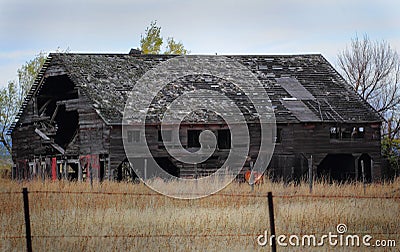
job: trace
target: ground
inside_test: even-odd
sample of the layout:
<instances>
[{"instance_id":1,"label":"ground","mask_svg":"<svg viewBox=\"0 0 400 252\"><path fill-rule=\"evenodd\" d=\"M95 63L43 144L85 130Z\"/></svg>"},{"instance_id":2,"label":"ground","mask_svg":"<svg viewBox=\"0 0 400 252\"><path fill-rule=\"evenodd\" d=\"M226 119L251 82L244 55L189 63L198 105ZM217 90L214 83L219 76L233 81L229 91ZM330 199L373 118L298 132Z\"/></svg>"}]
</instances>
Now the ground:
<instances>
[{"instance_id":1,"label":"ground","mask_svg":"<svg viewBox=\"0 0 400 252\"><path fill-rule=\"evenodd\" d=\"M269 245L262 247L257 242L257 238L269 230L269 221L268 206L266 195L269 191L273 192L276 231L277 235L298 235L301 240L302 235L313 235L319 237L330 232L337 235L337 224L344 224L348 227L345 235L372 236L371 242L378 240L395 240L397 247L376 249L368 248L374 251L398 251L400 244L400 179L393 182L367 185L364 192L363 185L358 183L346 184L329 184L321 182L315 184L311 195L307 183L297 185L267 182L254 188L253 193L247 183L233 183L217 194L198 200L182 200L169 198L152 191L142 184L117 183L113 182L95 183L92 188L89 183L83 183L60 181L55 182L45 181L17 182L2 179L0 183L0 251L18 251L25 250L25 232L22 195L22 187L27 187L29 191L30 217L31 221L33 250L38 251L270 251ZM278 251L333 251L369 251L361 243L361 248L340 246L332 247L326 240L324 246L312 248L308 247L278 246Z\"/></svg>"}]
</instances>

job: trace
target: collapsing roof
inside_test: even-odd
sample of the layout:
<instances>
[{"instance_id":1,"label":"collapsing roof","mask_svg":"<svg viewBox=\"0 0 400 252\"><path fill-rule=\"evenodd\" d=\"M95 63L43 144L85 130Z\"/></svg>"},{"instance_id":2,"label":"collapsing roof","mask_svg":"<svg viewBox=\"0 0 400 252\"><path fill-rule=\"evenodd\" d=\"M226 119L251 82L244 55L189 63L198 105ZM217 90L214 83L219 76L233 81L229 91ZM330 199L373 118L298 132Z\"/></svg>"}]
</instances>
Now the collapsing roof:
<instances>
[{"instance_id":1,"label":"collapsing roof","mask_svg":"<svg viewBox=\"0 0 400 252\"><path fill-rule=\"evenodd\" d=\"M236 60L253 72L264 87L272 103L277 122L297 123L302 122L380 122L381 118L376 111L357 94L342 78L322 55L237 55L233 56L224 56L230 60ZM47 62L36 80L25 103L31 98L33 94L38 92L46 78L54 74L66 74L75 85L80 88L90 100L94 108L107 124L121 124L125 103L133 86L141 83L136 83L145 72L151 69L159 63L177 56L165 55L116 54L57 54L49 54ZM188 83L192 77L188 76L186 81L176 84L175 90L182 88L182 83ZM209 85L219 84L221 89L225 87L218 82L211 81ZM169 92L164 92L164 97L160 97L160 101L167 96ZM237 92L233 87L226 92ZM24 107L22 107L19 115L21 115Z\"/></svg>"}]
</instances>

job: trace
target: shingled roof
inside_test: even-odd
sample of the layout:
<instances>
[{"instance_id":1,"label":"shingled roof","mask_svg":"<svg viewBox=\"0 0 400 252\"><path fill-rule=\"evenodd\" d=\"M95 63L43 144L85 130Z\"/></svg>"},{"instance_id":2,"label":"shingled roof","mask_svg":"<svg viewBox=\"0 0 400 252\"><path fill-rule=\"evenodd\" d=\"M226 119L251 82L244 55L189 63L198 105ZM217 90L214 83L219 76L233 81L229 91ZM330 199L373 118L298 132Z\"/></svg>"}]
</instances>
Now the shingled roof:
<instances>
[{"instance_id":1,"label":"shingled roof","mask_svg":"<svg viewBox=\"0 0 400 252\"><path fill-rule=\"evenodd\" d=\"M264 87L273 105L277 122L297 123L302 122L376 122L383 121L378 113L349 86L322 55L313 55L237 55L225 56L226 58L236 60L253 72ZM32 94L40 87L46 72L46 68L56 67L63 68L74 84L81 88L88 97L99 115L104 119L107 124L121 124L125 103L132 88L144 73L158 64L175 56L165 55L117 54L76 54L72 53L62 54L50 54L45 66L38 78L30 93Z\"/></svg>"}]
</instances>

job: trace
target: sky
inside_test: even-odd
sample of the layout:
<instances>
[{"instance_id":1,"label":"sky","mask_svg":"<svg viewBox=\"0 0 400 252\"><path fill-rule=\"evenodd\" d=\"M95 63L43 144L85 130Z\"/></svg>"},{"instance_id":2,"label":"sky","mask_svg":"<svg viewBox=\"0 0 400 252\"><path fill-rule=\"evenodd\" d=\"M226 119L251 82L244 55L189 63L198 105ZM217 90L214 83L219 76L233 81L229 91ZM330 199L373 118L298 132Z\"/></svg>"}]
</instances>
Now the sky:
<instances>
[{"instance_id":1,"label":"sky","mask_svg":"<svg viewBox=\"0 0 400 252\"><path fill-rule=\"evenodd\" d=\"M400 53L400 0L337 0L333 1L315 0L200 0L84 0L57 1L51 0L0 0L0 87L5 86L9 81L17 79L17 69L27 61L32 59L40 52L47 53L67 49L71 52L110 53L128 53L130 49L139 47L140 37L152 20L156 20L161 29L161 33L164 38L171 37L180 42L193 54L292 54L321 53L335 66L337 54L345 48L355 36L363 37L366 33L371 40L386 41Z\"/></svg>"}]
</instances>

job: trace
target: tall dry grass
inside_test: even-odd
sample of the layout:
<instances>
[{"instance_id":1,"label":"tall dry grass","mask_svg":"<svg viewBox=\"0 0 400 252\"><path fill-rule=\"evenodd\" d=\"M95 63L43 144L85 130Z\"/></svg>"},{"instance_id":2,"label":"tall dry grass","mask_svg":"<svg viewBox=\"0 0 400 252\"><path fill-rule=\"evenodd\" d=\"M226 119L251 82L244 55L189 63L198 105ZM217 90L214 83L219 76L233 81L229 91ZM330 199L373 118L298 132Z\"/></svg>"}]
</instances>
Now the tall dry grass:
<instances>
[{"instance_id":1,"label":"tall dry grass","mask_svg":"<svg viewBox=\"0 0 400 252\"><path fill-rule=\"evenodd\" d=\"M400 246L400 200L391 196L400 197L400 179L393 182L367 185L365 194L361 183L343 184L329 184L322 182L314 184L313 195L330 197L299 197L309 195L309 187L305 182L298 185L267 182L259 186L252 192L247 184L233 183L217 194L199 200L180 200L158 195L142 184L116 183L112 182L94 183L93 188L87 183L60 181L55 182L45 181L18 182L6 180L0 180L0 251L20 251L25 249L22 194L5 192L21 192L23 187L27 187L29 192L33 247L35 251L252 251L268 251L270 247L259 247L255 238L269 228L268 209L266 194L271 190L274 196L276 229L277 234L325 234L336 231L336 225L343 223L347 225L349 234L372 234L375 239L393 239L397 241L397 248L391 248L395 252ZM319 248L290 247L278 249L289 251L330 251L334 250L349 251L360 251L360 248L338 247L334 248L327 245ZM349 197L370 196L377 197L384 196L389 198L340 198ZM300 196L291 198L285 197L289 195Z\"/></svg>"}]
</instances>

